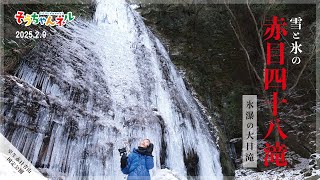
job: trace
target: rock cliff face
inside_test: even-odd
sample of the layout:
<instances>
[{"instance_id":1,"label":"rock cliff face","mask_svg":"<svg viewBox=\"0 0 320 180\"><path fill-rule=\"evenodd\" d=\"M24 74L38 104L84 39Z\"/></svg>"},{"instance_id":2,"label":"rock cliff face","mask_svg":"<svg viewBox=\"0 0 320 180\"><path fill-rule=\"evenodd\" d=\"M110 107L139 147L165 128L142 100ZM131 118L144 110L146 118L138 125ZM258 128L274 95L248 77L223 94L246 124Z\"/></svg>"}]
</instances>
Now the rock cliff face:
<instances>
[{"instance_id":1,"label":"rock cliff face","mask_svg":"<svg viewBox=\"0 0 320 180\"><path fill-rule=\"evenodd\" d=\"M79 19L66 27L56 28L47 39L38 43L32 51L22 58L22 63L16 71L15 76L7 75L1 75L1 82L4 88L4 93L1 98L2 109L1 133L38 168L49 177L60 176L74 177L80 179L85 176L92 180L102 175L104 179L123 179L120 169L118 149L126 145L128 149L135 147L141 138L148 137L155 145L154 151L155 167L152 173L162 167L167 167L182 176L206 176L210 179L214 178L221 179L222 173L219 158L219 151L216 145L216 130L206 115L202 106L193 97L175 68L162 44L146 27L138 14L129 7L123 0L97 1L93 23Z\"/></svg>"},{"instance_id":2,"label":"rock cliff face","mask_svg":"<svg viewBox=\"0 0 320 180\"><path fill-rule=\"evenodd\" d=\"M258 94L259 102L258 118L259 124L259 138L262 139L267 132L269 125L269 110L263 106L263 99L261 94L259 82L248 68L246 64L246 57L230 25L233 20L225 5L221 4L143 4L137 9L143 17L145 22L165 43L174 64L186 71L187 78L198 94L201 101L208 109L209 113L217 118L216 122L222 130L221 142L223 142L221 149L221 160L224 173L232 175L234 171L230 162L241 156L242 148L241 140L242 130L239 126L241 122L241 98L243 94ZM263 11L269 6L263 5L250 5L258 24L262 23L263 13L267 12L266 19L276 15L284 17L288 23L291 17L303 17L303 25L299 42L305 46L301 56L305 60L299 65L292 65L290 61L292 57L290 44L292 31L287 26L288 34L285 53L288 71L287 83L289 88L293 86L304 65L306 66L296 87L292 89L287 98L288 104L279 107L281 127L288 137L284 142L290 149L305 158L309 158L311 154L315 152L316 141L316 70L316 64L314 50L314 44L316 28L315 23L315 5L304 5L284 4L271 6L269 11ZM258 73L262 75L263 69L261 53L257 43L259 42L256 36L254 23L246 5L236 4L238 5L230 5L231 11L235 14L240 30L237 32L242 33L244 46L248 49L249 54ZM262 160L258 170L263 170ZM273 141L275 139L273 135L269 140Z\"/></svg>"}]
</instances>

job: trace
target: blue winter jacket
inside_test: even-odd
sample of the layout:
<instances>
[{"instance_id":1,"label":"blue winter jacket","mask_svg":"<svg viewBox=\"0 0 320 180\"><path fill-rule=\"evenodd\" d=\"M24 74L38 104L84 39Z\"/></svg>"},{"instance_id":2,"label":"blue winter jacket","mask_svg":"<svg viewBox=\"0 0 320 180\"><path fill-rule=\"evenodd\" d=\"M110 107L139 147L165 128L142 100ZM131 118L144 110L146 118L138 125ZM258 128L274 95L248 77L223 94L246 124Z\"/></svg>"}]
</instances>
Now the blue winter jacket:
<instances>
[{"instance_id":1,"label":"blue winter jacket","mask_svg":"<svg viewBox=\"0 0 320 180\"><path fill-rule=\"evenodd\" d=\"M144 155L139 153L135 147L133 150L128 156L127 162L127 166L126 167L122 169L122 171L124 174L128 174L128 176L127 180L150 180L150 177L149 170L153 168L154 166L154 161L152 156L150 156Z\"/></svg>"}]
</instances>

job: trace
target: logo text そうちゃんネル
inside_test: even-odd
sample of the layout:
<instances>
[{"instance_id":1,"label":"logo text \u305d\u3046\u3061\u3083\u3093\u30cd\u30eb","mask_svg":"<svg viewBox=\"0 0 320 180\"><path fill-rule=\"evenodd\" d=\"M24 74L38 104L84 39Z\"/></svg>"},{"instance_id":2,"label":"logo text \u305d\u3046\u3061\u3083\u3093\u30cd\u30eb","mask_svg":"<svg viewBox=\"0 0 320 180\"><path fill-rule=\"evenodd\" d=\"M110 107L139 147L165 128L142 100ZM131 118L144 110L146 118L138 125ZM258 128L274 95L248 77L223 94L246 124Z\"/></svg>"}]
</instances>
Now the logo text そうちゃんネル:
<instances>
[{"instance_id":1,"label":"logo text \u305d\u3046\u3061\u3083\u3093\u30cd\u30eb","mask_svg":"<svg viewBox=\"0 0 320 180\"><path fill-rule=\"evenodd\" d=\"M70 12L65 13L63 12L42 12L36 13L38 12L33 12L30 14L26 13L23 11L17 11L17 12L14 17L15 18L17 23L21 25L28 26L33 25L52 26L62 26L69 22L73 21L75 18L75 16Z\"/></svg>"}]
</instances>

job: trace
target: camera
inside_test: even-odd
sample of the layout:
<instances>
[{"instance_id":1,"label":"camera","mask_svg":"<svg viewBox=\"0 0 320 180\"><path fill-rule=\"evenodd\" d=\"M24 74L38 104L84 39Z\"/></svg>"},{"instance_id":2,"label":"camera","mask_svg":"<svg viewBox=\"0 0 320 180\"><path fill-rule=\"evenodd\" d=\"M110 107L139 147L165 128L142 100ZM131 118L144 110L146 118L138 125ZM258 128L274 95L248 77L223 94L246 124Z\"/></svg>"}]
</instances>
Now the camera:
<instances>
[{"instance_id":1,"label":"camera","mask_svg":"<svg viewBox=\"0 0 320 180\"><path fill-rule=\"evenodd\" d=\"M126 154L126 148L124 147L125 148L118 149L118 150L120 154L120 156L123 156L121 155Z\"/></svg>"}]
</instances>

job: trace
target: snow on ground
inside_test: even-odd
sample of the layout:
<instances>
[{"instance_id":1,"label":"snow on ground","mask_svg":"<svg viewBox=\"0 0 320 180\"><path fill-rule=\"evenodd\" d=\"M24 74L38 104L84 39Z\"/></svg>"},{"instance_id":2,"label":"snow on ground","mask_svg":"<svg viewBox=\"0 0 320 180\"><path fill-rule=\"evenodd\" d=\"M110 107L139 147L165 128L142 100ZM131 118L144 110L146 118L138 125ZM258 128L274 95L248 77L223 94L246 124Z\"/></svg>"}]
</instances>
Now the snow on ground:
<instances>
[{"instance_id":1,"label":"snow on ground","mask_svg":"<svg viewBox=\"0 0 320 180\"><path fill-rule=\"evenodd\" d=\"M289 180L299 180L304 178L303 174L299 174L301 170L282 170L284 171L276 170L270 170L262 172L256 172L252 170L248 169L238 169L240 170L236 170L235 175L236 179L239 180L246 180L251 179L249 180L259 179L268 180L268 179L272 180L276 179Z\"/></svg>"},{"instance_id":2,"label":"snow on ground","mask_svg":"<svg viewBox=\"0 0 320 180\"><path fill-rule=\"evenodd\" d=\"M253 180L257 179L268 180L273 180L277 179L286 180L296 180L305 179L309 177L304 177L303 171L307 171L304 169L309 160L304 158L300 158L301 163L295 165L295 167L290 169L286 168L277 168L272 170L268 170L263 172L257 172L253 170L249 169L239 169L235 171L235 179L240 180L249 180L247 179ZM30 177L19 174L6 160L6 155L2 154L0 156L0 179L13 179L11 180L20 179L36 179L36 177ZM175 172L168 169L156 169L152 175L152 180L186 180L186 178L180 176ZM310 179L320 179L320 169L312 169ZM319 159L320 154L313 154L314 159Z\"/></svg>"},{"instance_id":3,"label":"snow on ground","mask_svg":"<svg viewBox=\"0 0 320 180\"><path fill-rule=\"evenodd\" d=\"M174 172L168 169L157 169L153 175L152 175L151 179L154 180L186 180L186 178L185 177L181 177Z\"/></svg>"},{"instance_id":4,"label":"snow on ground","mask_svg":"<svg viewBox=\"0 0 320 180\"><path fill-rule=\"evenodd\" d=\"M305 173L307 170L309 166L309 159L294 156L294 159L299 161L300 163L296 164L293 168L283 167L278 167L270 170L266 170L262 172L257 172L251 169L242 169L242 168L235 171L235 177L240 180L255 179L268 180L268 179L272 180L276 179L287 180L297 180L304 179ZM288 161L292 161L290 158Z\"/></svg>"},{"instance_id":5,"label":"snow on ground","mask_svg":"<svg viewBox=\"0 0 320 180\"><path fill-rule=\"evenodd\" d=\"M9 179L14 180L18 179L31 180L36 180L40 178L38 178L34 176L27 176L19 174L7 161L5 155L1 154L0 157L0 179ZM176 173L168 169L157 169L153 175L151 176L152 180L188 180L184 177L179 176L177 173ZM59 177L63 178L64 177L63 175L59 176ZM46 179L42 177L41 177L41 179Z\"/></svg>"},{"instance_id":6,"label":"snow on ground","mask_svg":"<svg viewBox=\"0 0 320 180\"><path fill-rule=\"evenodd\" d=\"M304 179L313 180L320 179L320 171L318 163L320 158L320 154L313 154L308 158L303 158L288 148L287 154L286 155L286 159L292 167L278 167L260 172L254 171L257 169L246 169L241 167L235 171L235 179L240 180L246 180L250 179L255 180L255 179L268 180L274 180L278 179L285 180L297 180ZM264 151L258 151L258 157L259 157L258 161L263 162L264 155ZM258 149L263 148L266 141L258 140Z\"/></svg>"}]
</instances>

